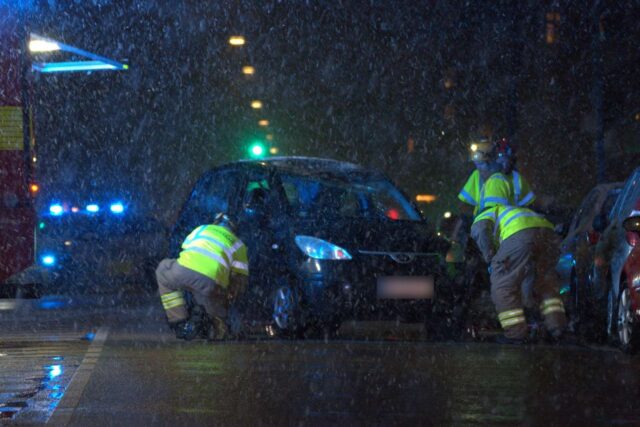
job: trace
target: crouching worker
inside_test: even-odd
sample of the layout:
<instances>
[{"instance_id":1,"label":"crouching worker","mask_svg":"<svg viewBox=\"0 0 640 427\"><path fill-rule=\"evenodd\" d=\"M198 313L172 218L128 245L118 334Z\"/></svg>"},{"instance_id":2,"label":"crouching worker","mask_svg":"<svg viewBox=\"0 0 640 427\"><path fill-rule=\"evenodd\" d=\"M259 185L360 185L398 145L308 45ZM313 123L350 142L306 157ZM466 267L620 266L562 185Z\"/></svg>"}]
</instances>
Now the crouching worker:
<instances>
[{"instance_id":1,"label":"crouching worker","mask_svg":"<svg viewBox=\"0 0 640 427\"><path fill-rule=\"evenodd\" d=\"M555 269L558 252L557 238L553 231L553 225L542 216L527 208L498 205L485 210L476 217L472 226L471 233L485 260L490 266L491 295L505 336L500 341L508 343L518 343L526 341L529 333L524 309L538 304L547 330L554 339L558 340L563 334L566 324L564 307L559 295L559 283Z\"/></svg>"},{"instance_id":2,"label":"crouching worker","mask_svg":"<svg viewBox=\"0 0 640 427\"><path fill-rule=\"evenodd\" d=\"M234 234L235 225L226 214L216 214L213 224L202 225L193 230L182 243L182 249L177 259L163 259L156 270L156 275L160 297L171 328L175 330L176 337L188 340L198 337L206 337L211 340L222 340L228 337L228 329L226 321L229 306L246 288L248 281L248 263L246 245ZM195 304L190 319L184 292L189 291L193 296ZM203 307L206 313L198 313L199 306Z\"/></svg>"}]
</instances>

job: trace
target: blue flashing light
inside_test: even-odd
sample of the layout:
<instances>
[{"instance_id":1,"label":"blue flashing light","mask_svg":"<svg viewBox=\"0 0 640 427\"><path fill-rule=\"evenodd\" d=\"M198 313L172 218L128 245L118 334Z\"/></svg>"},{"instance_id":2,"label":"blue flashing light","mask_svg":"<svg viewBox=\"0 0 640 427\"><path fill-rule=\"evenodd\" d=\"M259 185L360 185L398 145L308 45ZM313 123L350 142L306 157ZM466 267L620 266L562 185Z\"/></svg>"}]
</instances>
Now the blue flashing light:
<instances>
[{"instance_id":1,"label":"blue flashing light","mask_svg":"<svg viewBox=\"0 0 640 427\"><path fill-rule=\"evenodd\" d=\"M50 213L55 216L59 216L63 214L64 210L62 205L57 203L50 205L49 210Z\"/></svg>"},{"instance_id":2,"label":"blue flashing light","mask_svg":"<svg viewBox=\"0 0 640 427\"><path fill-rule=\"evenodd\" d=\"M65 301L57 299L42 299L38 305L39 308L45 310L51 310L63 308L67 306L67 304Z\"/></svg>"},{"instance_id":3,"label":"blue flashing light","mask_svg":"<svg viewBox=\"0 0 640 427\"><path fill-rule=\"evenodd\" d=\"M111 212L115 214L122 214L124 211L124 206L122 203L118 202L111 204L110 207Z\"/></svg>"},{"instance_id":4,"label":"blue flashing light","mask_svg":"<svg viewBox=\"0 0 640 427\"><path fill-rule=\"evenodd\" d=\"M96 204L90 204L86 206L86 209L88 212L95 213L99 211L99 206Z\"/></svg>"},{"instance_id":5,"label":"blue flashing light","mask_svg":"<svg viewBox=\"0 0 640 427\"><path fill-rule=\"evenodd\" d=\"M41 257L42 264L46 266L54 266L56 263L56 258L54 255L50 254L46 254Z\"/></svg>"},{"instance_id":6,"label":"blue flashing light","mask_svg":"<svg viewBox=\"0 0 640 427\"><path fill-rule=\"evenodd\" d=\"M61 62L41 63L33 64L32 68L36 71L44 73L70 72L79 71L88 71L111 70L123 70L129 68L124 66L118 66L100 61L77 61L73 62Z\"/></svg>"},{"instance_id":7,"label":"blue flashing light","mask_svg":"<svg viewBox=\"0 0 640 427\"><path fill-rule=\"evenodd\" d=\"M295 241L298 247L308 256L315 259L332 260L351 260L352 256L344 249L327 241L310 236L299 235L295 237Z\"/></svg>"}]
</instances>

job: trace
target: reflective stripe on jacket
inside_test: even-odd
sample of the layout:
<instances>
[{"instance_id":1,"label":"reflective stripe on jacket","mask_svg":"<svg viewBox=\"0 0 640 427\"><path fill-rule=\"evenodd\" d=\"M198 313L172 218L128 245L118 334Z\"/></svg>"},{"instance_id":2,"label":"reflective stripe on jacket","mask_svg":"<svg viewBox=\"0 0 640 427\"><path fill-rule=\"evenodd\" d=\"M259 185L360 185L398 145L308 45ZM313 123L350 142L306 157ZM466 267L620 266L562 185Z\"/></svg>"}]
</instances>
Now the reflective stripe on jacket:
<instances>
[{"instance_id":1,"label":"reflective stripe on jacket","mask_svg":"<svg viewBox=\"0 0 640 427\"><path fill-rule=\"evenodd\" d=\"M512 235L522 230L530 228L554 228L553 224L546 219L541 215L527 208L510 206L495 206L484 211L475 218L474 223L484 220L488 220L494 223L494 238L497 238L500 243Z\"/></svg>"},{"instance_id":2,"label":"reflective stripe on jacket","mask_svg":"<svg viewBox=\"0 0 640 427\"><path fill-rule=\"evenodd\" d=\"M482 182L479 171L475 169L468 178L463 187L458 194L458 199L467 204L474 206L474 215L477 214L479 207L480 195L482 184Z\"/></svg>"},{"instance_id":3,"label":"reflective stripe on jacket","mask_svg":"<svg viewBox=\"0 0 640 427\"><path fill-rule=\"evenodd\" d=\"M182 244L182 250L177 260L180 265L200 273L212 279L225 288L229 285L229 276L231 271L239 274L248 275L248 263L246 246L238 237L225 227L214 225L202 225L192 231Z\"/></svg>"},{"instance_id":4,"label":"reflective stripe on jacket","mask_svg":"<svg viewBox=\"0 0 640 427\"><path fill-rule=\"evenodd\" d=\"M511 174L507 175L499 172L492 175L481 188L479 199L479 211L482 211L488 207L503 205L518 206L522 207L530 205L535 200L535 196L528 183L520 173L514 170Z\"/></svg>"},{"instance_id":5,"label":"reflective stripe on jacket","mask_svg":"<svg viewBox=\"0 0 640 427\"><path fill-rule=\"evenodd\" d=\"M526 180L517 170L513 170L509 176L511 180L512 185L514 189L514 199L515 205L522 207L527 206L534 202L535 198L535 195L531 189L529 184Z\"/></svg>"}]
</instances>

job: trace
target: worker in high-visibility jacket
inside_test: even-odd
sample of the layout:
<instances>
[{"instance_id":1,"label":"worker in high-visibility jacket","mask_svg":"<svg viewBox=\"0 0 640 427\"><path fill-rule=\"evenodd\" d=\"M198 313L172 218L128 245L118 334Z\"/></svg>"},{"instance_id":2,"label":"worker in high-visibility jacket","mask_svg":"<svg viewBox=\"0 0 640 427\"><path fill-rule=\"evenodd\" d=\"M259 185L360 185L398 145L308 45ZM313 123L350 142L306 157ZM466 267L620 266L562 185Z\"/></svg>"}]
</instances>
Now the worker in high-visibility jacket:
<instances>
[{"instance_id":1,"label":"worker in high-visibility jacket","mask_svg":"<svg viewBox=\"0 0 640 427\"><path fill-rule=\"evenodd\" d=\"M529 206L535 201L535 195L528 182L515 167L516 158L514 149L506 137L493 142L486 138L481 138L473 141L470 146L470 157L477 168L470 175L458 195L458 199L464 203L473 207L473 214L474 218L485 207L482 202L485 196L484 186L495 173L502 173L507 192L504 198L509 204L516 206ZM496 189L488 192L490 197L495 197Z\"/></svg>"},{"instance_id":2,"label":"worker in high-visibility jacket","mask_svg":"<svg viewBox=\"0 0 640 427\"><path fill-rule=\"evenodd\" d=\"M547 330L552 338L559 339L565 330L566 324L565 310L559 294L559 281L555 268L559 250L557 237L553 231L553 225L541 215L527 208L499 205L485 210L476 217L472 226L471 233L479 248L486 262L490 264L491 294L506 341L520 342L528 338L528 329L523 300L532 299L537 301ZM534 295L522 295L531 291ZM525 286L529 282L533 286Z\"/></svg>"},{"instance_id":3,"label":"worker in high-visibility jacket","mask_svg":"<svg viewBox=\"0 0 640 427\"><path fill-rule=\"evenodd\" d=\"M235 224L226 214L217 214L212 224L202 225L194 229L182 243L182 249L177 259L163 259L156 270L156 275L160 297L171 328L175 330L176 337L189 340L201 336L214 340L226 338L228 333L226 319L229 306L247 287L249 273L246 245L234 234ZM191 292L196 303L204 308L208 319L202 324L202 319L189 319L184 290Z\"/></svg>"}]
</instances>

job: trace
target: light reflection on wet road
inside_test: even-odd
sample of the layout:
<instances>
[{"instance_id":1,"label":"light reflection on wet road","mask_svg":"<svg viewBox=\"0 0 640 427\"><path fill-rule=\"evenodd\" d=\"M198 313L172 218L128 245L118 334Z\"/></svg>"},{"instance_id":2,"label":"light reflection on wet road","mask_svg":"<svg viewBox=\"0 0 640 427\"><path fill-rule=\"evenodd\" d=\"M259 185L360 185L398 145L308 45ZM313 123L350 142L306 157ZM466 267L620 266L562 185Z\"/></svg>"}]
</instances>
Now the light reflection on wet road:
<instances>
[{"instance_id":1,"label":"light reflection on wet road","mask_svg":"<svg viewBox=\"0 0 640 427\"><path fill-rule=\"evenodd\" d=\"M482 343L432 343L408 340L359 340L357 331L346 332L341 339L326 341L279 341L263 339L235 343L177 342L166 330L158 302L153 301L136 307L64 312L58 325L109 326L110 332L99 359L71 416L71 425L327 425L331 424L348 425L640 425L640 359L606 348L536 346L516 347ZM48 363L50 375L56 372L54 359ZM64 357L61 373L65 377L68 357ZM1 326L7 326L8 316L3 316ZM40 312L26 310L36 318ZM390 324L387 329L406 328Z\"/></svg>"}]
</instances>

